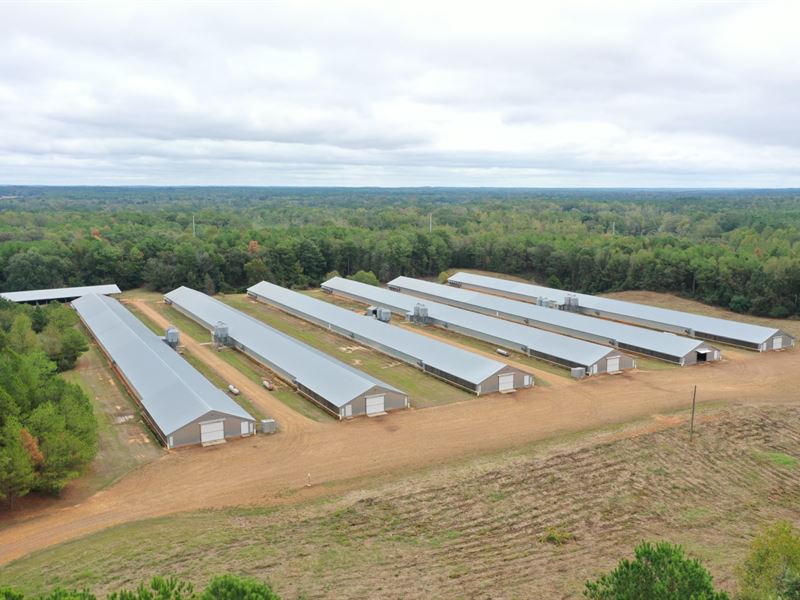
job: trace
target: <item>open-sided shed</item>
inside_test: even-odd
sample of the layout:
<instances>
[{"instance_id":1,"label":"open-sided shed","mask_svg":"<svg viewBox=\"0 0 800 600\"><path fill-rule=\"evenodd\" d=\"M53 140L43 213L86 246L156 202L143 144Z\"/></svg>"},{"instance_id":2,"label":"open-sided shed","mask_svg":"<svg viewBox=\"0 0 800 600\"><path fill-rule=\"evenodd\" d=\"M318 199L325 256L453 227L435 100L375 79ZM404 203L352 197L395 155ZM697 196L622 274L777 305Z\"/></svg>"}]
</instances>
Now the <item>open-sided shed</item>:
<instances>
[{"instance_id":1,"label":"open-sided shed","mask_svg":"<svg viewBox=\"0 0 800 600\"><path fill-rule=\"evenodd\" d=\"M224 393L212 384L115 299L99 295L86 295L72 302L81 319L143 410L143 416L159 439L169 448L197 444L219 443L227 438L247 436L255 434L255 419Z\"/></svg>"}]
</instances>

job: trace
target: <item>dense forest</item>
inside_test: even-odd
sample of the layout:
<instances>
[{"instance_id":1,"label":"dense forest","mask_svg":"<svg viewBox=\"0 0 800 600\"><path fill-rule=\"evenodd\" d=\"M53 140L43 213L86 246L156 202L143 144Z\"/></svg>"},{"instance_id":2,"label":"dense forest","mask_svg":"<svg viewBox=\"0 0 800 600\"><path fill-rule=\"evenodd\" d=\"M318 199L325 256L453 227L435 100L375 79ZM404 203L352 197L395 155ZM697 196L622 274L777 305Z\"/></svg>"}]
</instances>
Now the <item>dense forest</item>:
<instances>
[{"instance_id":1,"label":"dense forest","mask_svg":"<svg viewBox=\"0 0 800 600\"><path fill-rule=\"evenodd\" d=\"M78 385L67 382L56 373L74 367L77 357L88 348L86 337L76 328L77 315L64 305L53 304L44 308L13 304L0 300L0 505L7 505L32 491L54 494L59 492L68 480L78 476L95 455L97 439L96 422L89 399Z\"/></svg>"},{"instance_id":2,"label":"dense forest","mask_svg":"<svg viewBox=\"0 0 800 600\"><path fill-rule=\"evenodd\" d=\"M333 269L344 275L369 270L385 281L397 275L430 276L452 267L485 269L527 276L588 293L635 289L673 292L742 312L783 317L800 312L800 192L795 190L727 191L454 189L216 188L53 188L0 186L0 286L5 291L56 286L115 282L124 288L143 286L163 291L185 284L208 292L238 290L262 279L294 287L316 286Z\"/></svg>"}]
</instances>

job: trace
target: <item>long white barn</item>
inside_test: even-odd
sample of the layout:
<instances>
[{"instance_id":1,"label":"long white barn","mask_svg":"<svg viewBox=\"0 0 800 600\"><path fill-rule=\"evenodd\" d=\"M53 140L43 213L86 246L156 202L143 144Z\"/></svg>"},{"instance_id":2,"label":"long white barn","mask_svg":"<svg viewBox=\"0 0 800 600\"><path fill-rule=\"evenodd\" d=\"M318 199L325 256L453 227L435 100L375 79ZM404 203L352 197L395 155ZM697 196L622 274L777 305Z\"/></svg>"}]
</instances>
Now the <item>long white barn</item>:
<instances>
[{"instance_id":1,"label":"long white barn","mask_svg":"<svg viewBox=\"0 0 800 600\"><path fill-rule=\"evenodd\" d=\"M582 314L606 318L661 330L742 347L758 351L778 350L794 345L795 339L787 333L779 329L689 313L585 294L575 294L562 290L469 273L459 272L447 280L450 285L497 294L528 302L535 302L549 300L564 305L570 297L577 300L576 309Z\"/></svg>"},{"instance_id":2,"label":"long white barn","mask_svg":"<svg viewBox=\"0 0 800 600\"><path fill-rule=\"evenodd\" d=\"M261 282L247 289L248 295L348 338L353 339L421 369L425 372L478 395L500 391L504 392L533 385L532 376L506 364L453 346L414 332L358 314L318 299L266 282Z\"/></svg>"},{"instance_id":3,"label":"long white barn","mask_svg":"<svg viewBox=\"0 0 800 600\"><path fill-rule=\"evenodd\" d=\"M421 298L432 299L484 314L500 317L535 327L607 345L681 365L688 365L719 360L722 353L707 342L666 332L660 332L645 328L536 305L478 292L406 277L399 277L388 283L389 287Z\"/></svg>"},{"instance_id":4,"label":"long white barn","mask_svg":"<svg viewBox=\"0 0 800 600\"><path fill-rule=\"evenodd\" d=\"M431 324L472 337L490 342L504 348L526 354L566 368L582 367L587 375L619 371L635 367L635 361L616 350L594 343L584 341L450 306L425 300L424 305ZM322 283L322 290L362 302L382 307L401 315L412 313L416 305L420 304L420 300L409 295L337 277Z\"/></svg>"}]
</instances>

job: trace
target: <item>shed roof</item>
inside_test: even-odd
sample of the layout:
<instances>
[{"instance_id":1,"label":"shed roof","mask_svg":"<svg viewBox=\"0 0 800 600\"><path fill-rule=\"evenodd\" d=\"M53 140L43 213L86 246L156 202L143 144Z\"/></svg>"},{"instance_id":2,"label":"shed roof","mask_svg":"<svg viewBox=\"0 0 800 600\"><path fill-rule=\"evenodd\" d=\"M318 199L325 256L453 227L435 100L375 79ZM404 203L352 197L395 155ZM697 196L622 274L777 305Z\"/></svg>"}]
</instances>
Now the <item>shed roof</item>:
<instances>
[{"instance_id":1,"label":"shed roof","mask_svg":"<svg viewBox=\"0 0 800 600\"><path fill-rule=\"evenodd\" d=\"M338 407L343 406L376 386L399 393L406 393L391 386L265 324L201 292L185 287L181 287L165 295L170 301L208 324L223 322L228 326L228 335L244 347L268 360L293 377L302 385Z\"/></svg>"},{"instance_id":2,"label":"shed roof","mask_svg":"<svg viewBox=\"0 0 800 600\"><path fill-rule=\"evenodd\" d=\"M450 282L477 285L488 289L520 295L535 299L541 297L563 302L567 295L577 296L581 306L613 314L675 326L724 338L733 339L759 345L782 331L778 329L690 313L586 294L573 294L563 290L468 273L460 272L449 278Z\"/></svg>"},{"instance_id":3,"label":"shed roof","mask_svg":"<svg viewBox=\"0 0 800 600\"><path fill-rule=\"evenodd\" d=\"M217 388L157 336L115 299L100 295L86 295L73 301L73 305L94 336L139 395L141 403L163 434L168 436L177 430L211 411L215 411L251 421L255 419L223 392Z\"/></svg>"},{"instance_id":4,"label":"shed roof","mask_svg":"<svg viewBox=\"0 0 800 600\"><path fill-rule=\"evenodd\" d=\"M106 284L102 285L58 288L35 290L8 292L0 293L0 297L13 302L43 302L76 298L90 294L105 295L122 293L116 284Z\"/></svg>"},{"instance_id":5,"label":"shed roof","mask_svg":"<svg viewBox=\"0 0 800 600\"><path fill-rule=\"evenodd\" d=\"M337 277L322 284L323 288L362 298L369 302L378 304L405 312L411 312L416 304L421 303L427 307L429 316L433 319L467 329L492 335L566 361L589 367L610 354L619 355L618 351L601 345L538 329L443 304L426 299L422 300L411 296Z\"/></svg>"},{"instance_id":6,"label":"shed roof","mask_svg":"<svg viewBox=\"0 0 800 600\"><path fill-rule=\"evenodd\" d=\"M482 309L486 309L552 325L602 337L636 347L676 357L682 357L707 344L699 340L668 333L564 311L544 307L460 288L404 277L398 277L389 284L411 292L431 295L446 301L457 302Z\"/></svg>"},{"instance_id":7,"label":"shed roof","mask_svg":"<svg viewBox=\"0 0 800 600\"><path fill-rule=\"evenodd\" d=\"M315 319L320 320L372 341L413 357L427 365L476 385L481 383L491 376L506 368L505 364L404 329L390 324L380 322L370 317L364 316L315 298L266 282L261 282L247 289L248 291L269 300Z\"/></svg>"}]
</instances>

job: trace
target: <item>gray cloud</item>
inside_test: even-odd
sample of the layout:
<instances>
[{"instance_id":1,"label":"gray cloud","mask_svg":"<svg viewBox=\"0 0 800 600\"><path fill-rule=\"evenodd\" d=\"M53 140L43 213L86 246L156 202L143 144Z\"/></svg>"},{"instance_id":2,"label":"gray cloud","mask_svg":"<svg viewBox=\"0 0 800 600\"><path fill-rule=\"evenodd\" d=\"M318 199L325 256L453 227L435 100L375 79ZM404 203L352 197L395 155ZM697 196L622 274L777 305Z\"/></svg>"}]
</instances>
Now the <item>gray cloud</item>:
<instances>
[{"instance_id":1,"label":"gray cloud","mask_svg":"<svg viewBox=\"0 0 800 600\"><path fill-rule=\"evenodd\" d=\"M794 3L691 3L579 2L566 3L496 3L481 6L458 3L147 3L1 3L4 34L0 39L0 183L58 183L432 185L800 186L799 69L800 41L794 31L800 12Z\"/></svg>"}]
</instances>

